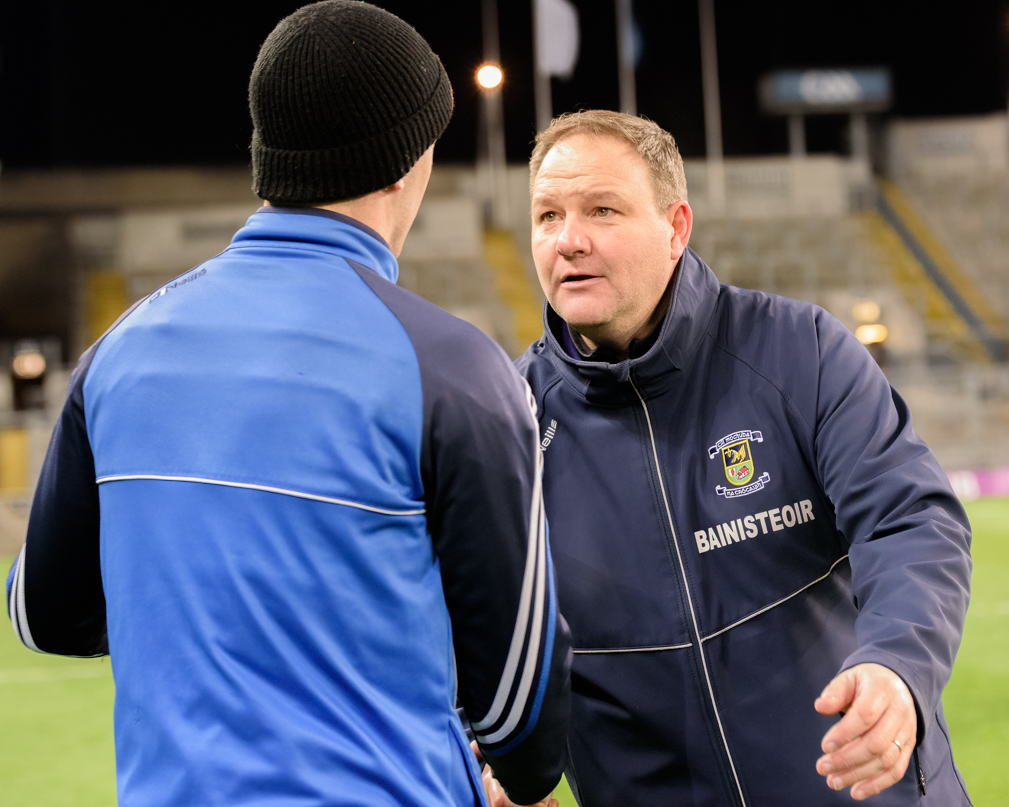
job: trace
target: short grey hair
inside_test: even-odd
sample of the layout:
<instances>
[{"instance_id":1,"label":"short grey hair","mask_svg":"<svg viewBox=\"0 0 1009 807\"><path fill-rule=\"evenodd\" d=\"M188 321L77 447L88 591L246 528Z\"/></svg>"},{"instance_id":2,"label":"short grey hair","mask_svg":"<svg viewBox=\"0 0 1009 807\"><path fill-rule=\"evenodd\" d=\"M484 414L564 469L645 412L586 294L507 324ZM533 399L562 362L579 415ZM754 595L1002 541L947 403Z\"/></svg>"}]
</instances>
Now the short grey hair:
<instances>
[{"instance_id":1,"label":"short grey hair","mask_svg":"<svg viewBox=\"0 0 1009 807\"><path fill-rule=\"evenodd\" d=\"M682 160L672 135L647 118L605 110L587 110L562 115L554 119L546 130L536 136L535 145L530 161L530 190L548 152L561 141L576 134L605 135L618 137L628 142L643 159L649 170L657 204L663 213L674 202L687 199L687 187Z\"/></svg>"}]
</instances>

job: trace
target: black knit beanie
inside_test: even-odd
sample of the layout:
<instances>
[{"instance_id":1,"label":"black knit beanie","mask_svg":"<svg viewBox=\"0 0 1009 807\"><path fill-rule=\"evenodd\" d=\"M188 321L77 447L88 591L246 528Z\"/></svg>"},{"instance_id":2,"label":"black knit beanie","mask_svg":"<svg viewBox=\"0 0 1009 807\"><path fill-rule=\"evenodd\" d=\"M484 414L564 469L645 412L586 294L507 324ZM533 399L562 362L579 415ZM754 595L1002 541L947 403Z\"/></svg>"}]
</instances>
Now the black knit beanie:
<instances>
[{"instance_id":1,"label":"black knit beanie","mask_svg":"<svg viewBox=\"0 0 1009 807\"><path fill-rule=\"evenodd\" d=\"M407 23L387 11L357 0L327 0L303 7L280 22L262 45L250 79L249 100L254 129L251 148L254 193L270 202L300 204L325 203L359 196L387 187L403 177L446 128L453 109L452 89L442 64L424 39Z\"/></svg>"}]
</instances>

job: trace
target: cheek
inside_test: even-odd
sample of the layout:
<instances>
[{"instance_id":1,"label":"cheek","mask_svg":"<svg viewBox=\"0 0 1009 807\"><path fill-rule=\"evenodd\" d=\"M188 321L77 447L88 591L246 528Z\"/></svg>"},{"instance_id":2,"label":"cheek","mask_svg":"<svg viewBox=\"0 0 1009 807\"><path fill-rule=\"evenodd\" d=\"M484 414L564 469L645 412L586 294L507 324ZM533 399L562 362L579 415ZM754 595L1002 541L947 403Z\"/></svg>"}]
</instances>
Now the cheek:
<instances>
[{"instance_id":1,"label":"cheek","mask_svg":"<svg viewBox=\"0 0 1009 807\"><path fill-rule=\"evenodd\" d=\"M556 251L553 247L553 241L546 239L536 239L534 236L531 246L534 265L538 276L542 283L550 279L556 259Z\"/></svg>"}]
</instances>

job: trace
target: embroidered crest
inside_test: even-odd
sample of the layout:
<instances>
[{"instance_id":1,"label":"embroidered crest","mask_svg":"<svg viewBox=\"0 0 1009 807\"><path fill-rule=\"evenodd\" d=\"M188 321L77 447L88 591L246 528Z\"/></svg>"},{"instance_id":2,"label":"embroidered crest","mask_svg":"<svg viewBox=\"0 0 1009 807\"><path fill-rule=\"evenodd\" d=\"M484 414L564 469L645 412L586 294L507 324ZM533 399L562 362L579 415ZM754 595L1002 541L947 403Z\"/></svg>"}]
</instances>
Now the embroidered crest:
<instances>
[{"instance_id":1,"label":"embroidered crest","mask_svg":"<svg viewBox=\"0 0 1009 807\"><path fill-rule=\"evenodd\" d=\"M727 488L720 485L716 486L716 493L730 499L743 496L761 489L769 480L769 474L765 472L755 479L756 469L751 449L751 442L763 442L762 432L757 431L741 430L724 437L708 449L711 460L720 453L726 478L733 488Z\"/></svg>"},{"instance_id":2,"label":"embroidered crest","mask_svg":"<svg viewBox=\"0 0 1009 807\"><path fill-rule=\"evenodd\" d=\"M726 476L729 482L736 486L741 486L751 481L754 470L754 465L749 446L749 440L745 439L720 448Z\"/></svg>"}]
</instances>

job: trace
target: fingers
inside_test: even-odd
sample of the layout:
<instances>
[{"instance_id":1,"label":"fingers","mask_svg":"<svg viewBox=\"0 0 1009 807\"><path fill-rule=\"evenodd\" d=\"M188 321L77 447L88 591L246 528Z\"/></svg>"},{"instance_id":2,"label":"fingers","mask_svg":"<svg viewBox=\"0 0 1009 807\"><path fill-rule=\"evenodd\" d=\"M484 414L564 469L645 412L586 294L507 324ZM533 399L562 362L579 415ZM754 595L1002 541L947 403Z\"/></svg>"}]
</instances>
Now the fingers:
<instances>
[{"instance_id":1,"label":"fingers","mask_svg":"<svg viewBox=\"0 0 1009 807\"><path fill-rule=\"evenodd\" d=\"M817 764L817 771L826 776L827 784L832 790L841 790L847 787L852 787L852 797L857 800L873 795L900 780L906 771L914 745L914 738L906 742L882 741L879 734L852 744L852 754L846 760L844 751L831 756L837 762L825 762L831 757L823 757Z\"/></svg>"},{"instance_id":2,"label":"fingers","mask_svg":"<svg viewBox=\"0 0 1009 807\"><path fill-rule=\"evenodd\" d=\"M851 792L852 798L857 801L863 800L879 793L902 779L907 766L907 760L898 772L896 768L882 775L863 781L852 787Z\"/></svg>"},{"instance_id":3,"label":"fingers","mask_svg":"<svg viewBox=\"0 0 1009 807\"><path fill-rule=\"evenodd\" d=\"M886 686L858 684L863 682L856 682L854 696L850 702L845 704L846 712L840 721L833 726L825 735L821 744L822 751L829 754L858 739L879 722L887 712L890 701L890 695Z\"/></svg>"},{"instance_id":4,"label":"fingers","mask_svg":"<svg viewBox=\"0 0 1009 807\"><path fill-rule=\"evenodd\" d=\"M836 714L846 709L854 698L856 686L856 677L852 668L843 672L832 680L824 690L820 697L814 703L814 708L822 714L827 715Z\"/></svg>"},{"instance_id":5,"label":"fingers","mask_svg":"<svg viewBox=\"0 0 1009 807\"><path fill-rule=\"evenodd\" d=\"M879 792L903 777L916 741L917 721L913 699L901 678L887 668L873 664L863 664L846 671L832 681L816 704L817 710L824 714L836 714L835 706L840 703L846 714L823 738L822 748L827 753L816 762L817 771L827 778L827 785L836 791L851 786L852 798L860 800Z\"/></svg>"},{"instance_id":6,"label":"fingers","mask_svg":"<svg viewBox=\"0 0 1009 807\"><path fill-rule=\"evenodd\" d=\"M514 807L513 803L509 800L503 788L494 776L490 766L484 766L482 777L484 787L489 807Z\"/></svg>"},{"instance_id":7,"label":"fingers","mask_svg":"<svg viewBox=\"0 0 1009 807\"><path fill-rule=\"evenodd\" d=\"M879 766L870 774L875 775L896 762L904 751L909 755L914 745L915 737L900 709L894 708L887 710L883 716L870 730L834 751L823 756L817 761L817 771L824 775L858 770L870 764Z\"/></svg>"},{"instance_id":8,"label":"fingers","mask_svg":"<svg viewBox=\"0 0 1009 807\"><path fill-rule=\"evenodd\" d=\"M491 769L487 765L482 775L484 787L489 807L518 807L507 796L501 785L493 776ZM558 800L551 795L530 807L560 807Z\"/></svg>"},{"instance_id":9,"label":"fingers","mask_svg":"<svg viewBox=\"0 0 1009 807\"><path fill-rule=\"evenodd\" d=\"M823 751L829 754L856 740L878 724L881 729L890 729L896 731L897 727L909 719L914 721L914 730L911 734L916 734L916 719L913 700L903 680L889 669L877 664L861 664L847 670L832 681L813 705L823 714L832 714L843 709L847 713L824 736L821 746ZM892 734L881 739L888 741L899 735ZM835 711L825 711L839 704L840 708ZM890 722L879 723L885 719Z\"/></svg>"},{"instance_id":10,"label":"fingers","mask_svg":"<svg viewBox=\"0 0 1009 807\"><path fill-rule=\"evenodd\" d=\"M492 769L488 764L483 764L481 775L482 780L489 807L517 807L513 802L509 800L503 788L495 777ZM558 800L552 794L530 807L560 807ZM475 741L470 743L472 750L479 762L483 763L483 755Z\"/></svg>"}]
</instances>

